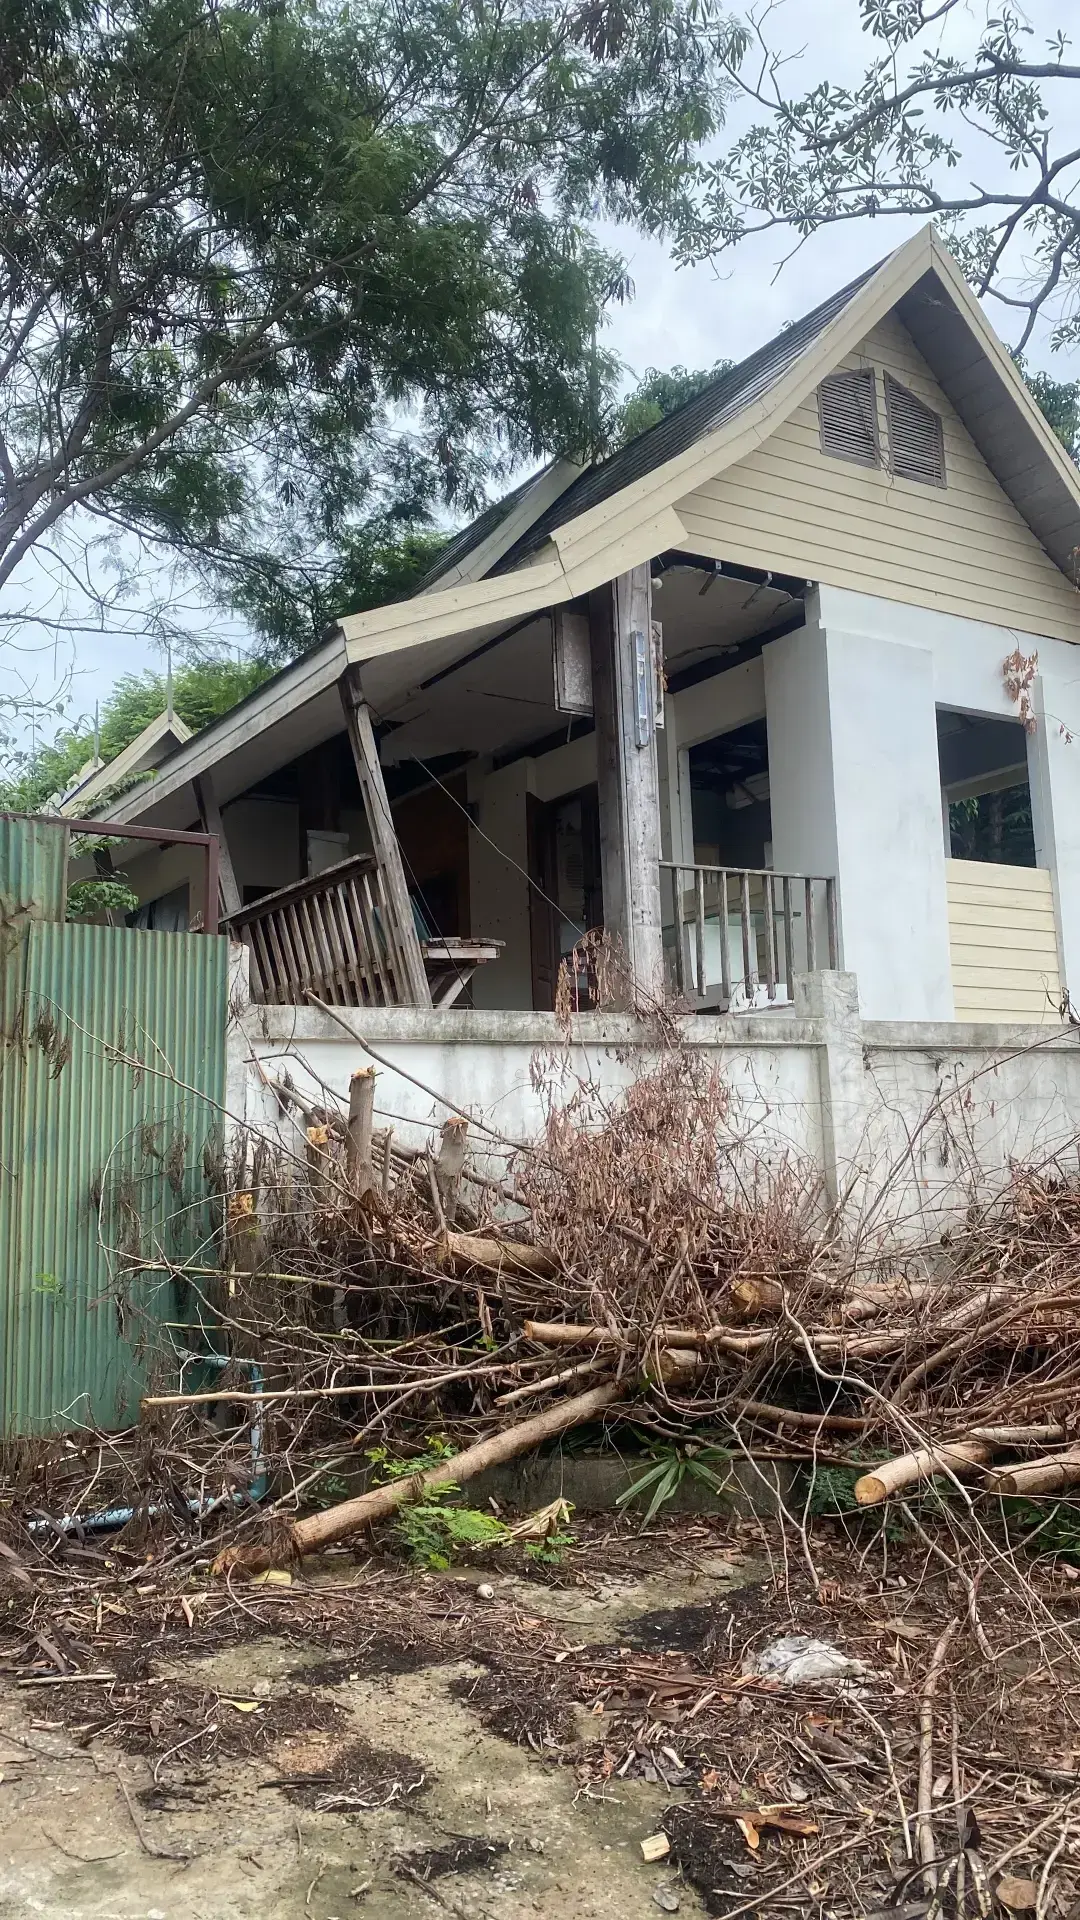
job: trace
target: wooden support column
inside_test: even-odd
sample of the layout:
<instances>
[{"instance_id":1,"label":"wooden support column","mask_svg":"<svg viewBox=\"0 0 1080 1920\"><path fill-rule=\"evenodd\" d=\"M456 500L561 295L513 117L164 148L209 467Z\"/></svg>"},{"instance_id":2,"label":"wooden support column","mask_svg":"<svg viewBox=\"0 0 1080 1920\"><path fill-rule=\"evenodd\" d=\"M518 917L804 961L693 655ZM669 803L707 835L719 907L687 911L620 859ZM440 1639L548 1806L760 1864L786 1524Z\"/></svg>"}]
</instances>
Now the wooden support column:
<instances>
[{"instance_id":1,"label":"wooden support column","mask_svg":"<svg viewBox=\"0 0 1080 1920\"><path fill-rule=\"evenodd\" d=\"M386 932L402 977L403 1003L431 1007L432 998L412 911L398 840L394 826L368 707L364 700L357 667L348 667L339 682L339 690L386 909L393 923Z\"/></svg>"},{"instance_id":2,"label":"wooden support column","mask_svg":"<svg viewBox=\"0 0 1080 1920\"><path fill-rule=\"evenodd\" d=\"M218 841L218 884L223 915L227 916L241 909L242 900L224 830L211 774L207 772L195 777L193 784L203 829L206 833L215 835Z\"/></svg>"},{"instance_id":3,"label":"wooden support column","mask_svg":"<svg viewBox=\"0 0 1080 1920\"><path fill-rule=\"evenodd\" d=\"M660 885L661 827L655 715L656 679L651 637L651 576L647 564L621 576L590 596L589 607L605 929L619 940L633 981L634 999L644 1002L656 1000L664 993Z\"/></svg>"}]
</instances>

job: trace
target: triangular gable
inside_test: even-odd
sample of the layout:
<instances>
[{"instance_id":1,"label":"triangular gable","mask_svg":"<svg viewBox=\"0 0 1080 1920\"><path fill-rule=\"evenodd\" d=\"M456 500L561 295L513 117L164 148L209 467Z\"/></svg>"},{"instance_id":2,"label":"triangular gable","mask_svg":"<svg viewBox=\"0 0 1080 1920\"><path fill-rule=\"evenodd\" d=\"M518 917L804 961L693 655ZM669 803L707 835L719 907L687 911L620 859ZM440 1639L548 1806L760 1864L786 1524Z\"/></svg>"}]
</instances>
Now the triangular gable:
<instances>
[{"instance_id":1,"label":"triangular gable","mask_svg":"<svg viewBox=\"0 0 1080 1920\"><path fill-rule=\"evenodd\" d=\"M1002 485L900 315L913 307L901 302L863 338L830 374L858 376L860 425L875 428L876 449L867 441L859 458L824 445L817 385L772 431L760 446L699 485L676 508L687 530L683 550L716 560L765 569L1039 635L1080 642L1080 595L1040 542ZM913 479L896 470L890 436L890 392L898 405L910 394L940 421L939 453L944 465ZM998 378L981 358L984 387Z\"/></svg>"},{"instance_id":2,"label":"triangular gable","mask_svg":"<svg viewBox=\"0 0 1080 1920\"><path fill-rule=\"evenodd\" d=\"M193 737L192 729L175 713L165 710L157 716L123 749L110 761L96 764L61 801L58 811L73 818L80 818L100 795L138 774L157 768L170 752Z\"/></svg>"},{"instance_id":3,"label":"triangular gable","mask_svg":"<svg viewBox=\"0 0 1080 1920\"><path fill-rule=\"evenodd\" d=\"M1056 565L1067 574L1080 539L1080 475L1046 421L951 255L929 225L836 300L831 318L828 303L807 318L817 323L804 349L789 360L761 392L753 392L732 413L671 458L648 464L625 484L574 516L561 519L585 493L581 484L571 488L554 516L546 515L548 540L568 567L596 558L607 540L626 540L636 525L666 507L673 508L696 487L751 454L894 308L902 308L909 326L919 308L920 347L934 362L938 378L995 475ZM524 555L527 539L503 559L503 567ZM770 352L764 348L744 368Z\"/></svg>"}]
</instances>

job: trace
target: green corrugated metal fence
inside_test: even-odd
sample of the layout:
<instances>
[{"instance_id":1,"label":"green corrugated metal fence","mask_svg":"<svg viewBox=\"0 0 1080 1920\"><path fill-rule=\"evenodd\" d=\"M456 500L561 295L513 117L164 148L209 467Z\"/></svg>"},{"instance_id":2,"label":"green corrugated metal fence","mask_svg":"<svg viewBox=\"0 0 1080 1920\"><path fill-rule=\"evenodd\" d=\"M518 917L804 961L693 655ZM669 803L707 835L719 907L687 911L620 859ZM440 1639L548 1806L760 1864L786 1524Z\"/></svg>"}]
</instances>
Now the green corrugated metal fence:
<instances>
[{"instance_id":1,"label":"green corrugated metal fence","mask_svg":"<svg viewBox=\"0 0 1080 1920\"><path fill-rule=\"evenodd\" d=\"M214 1162L219 1160L225 1077L228 941L202 935L154 933L27 919L0 961L7 1029L0 1041L0 1432L8 1436L89 1425L116 1429L134 1422L148 1369L170 1347L161 1322L194 1317L180 1287L165 1273L132 1273L132 1260L214 1263Z\"/></svg>"},{"instance_id":2,"label":"green corrugated metal fence","mask_svg":"<svg viewBox=\"0 0 1080 1920\"><path fill-rule=\"evenodd\" d=\"M68 836L52 824L29 818L13 818L0 815L0 925L15 929L28 918L58 921L63 919L66 899Z\"/></svg>"}]
</instances>

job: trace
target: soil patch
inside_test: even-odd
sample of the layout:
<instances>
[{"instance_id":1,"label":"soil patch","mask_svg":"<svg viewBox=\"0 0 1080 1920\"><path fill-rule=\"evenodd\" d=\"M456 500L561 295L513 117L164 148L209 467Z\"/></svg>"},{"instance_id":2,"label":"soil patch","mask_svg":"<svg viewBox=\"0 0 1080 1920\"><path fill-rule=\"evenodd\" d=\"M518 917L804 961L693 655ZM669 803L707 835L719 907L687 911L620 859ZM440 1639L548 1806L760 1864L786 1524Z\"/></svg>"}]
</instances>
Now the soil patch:
<instances>
[{"instance_id":1,"label":"soil patch","mask_svg":"<svg viewBox=\"0 0 1080 1920\"><path fill-rule=\"evenodd\" d=\"M551 1675L535 1671L523 1685L523 1676L494 1665L477 1676L461 1676L449 1682L450 1695L467 1705L482 1726L489 1732L513 1744L530 1748L535 1752L551 1752L574 1742L577 1731L575 1716L558 1671Z\"/></svg>"},{"instance_id":2,"label":"soil patch","mask_svg":"<svg viewBox=\"0 0 1080 1920\"><path fill-rule=\"evenodd\" d=\"M700 1807L690 1805L669 1808L665 1813L663 1827L671 1843L673 1861L685 1877L698 1891L707 1914L721 1917L754 1897L755 1884L761 1869L747 1858L746 1848L737 1828L729 1821L715 1821Z\"/></svg>"},{"instance_id":3,"label":"soil patch","mask_svg":"<svg viewBox=\"0 0 1080 1920\"><path fill-rule=\"evenodd\" d=\"M150 1755L161 1768L174 1752L186 1768L211 1756L238 1758L266 1752L284 1737L299 1731L344 1731L348 1720L336 1703L311 1695L284 1693L272 1698L241 1692L231 1693L169 1679L99 1683L74 1681L69 1685L48 1690L50 1718L67 1726L80 1746L101 1737L127 1754Z\"/></svg>"},{"instance_id":4,"label":"soil patch","mask_svg":"<svg viewBox=\"0 0 1080 1920\"><path fill-rule=\"evenodd\" d=\"M392 1871L397 1875L428 1882L453 1873L465 1873L493 1867L497 1860L509 1851L508 1842L477 1836L458 1836L445 1846L419 1850L396 1856L392 1863Z\"/></svg>"},{"instance_id":5,"label":"soil patch","mask_svg":"<svg viewBox=\"0 0 1080 1920\"><path fill-rule=\"evenodd\" d=\"M347 1654L310 1665L298 1665L290 1671L289 1677L314 1687L334 1687L350 1680L411 1673L446 1660L446 1648L427 1638L400 1638L392 1634L376 1633L366 1638Z\"/></svg>"},{"instance_id":6,"label":"soil patch","mask_svg":"<svg viewBox=\"0 0 1080 1920\"><path fill-rule=\"evenodd\" d=\"M328 1759L318 1772L299 1772L260 1784L265 1789L278 1789L292 1802L318 1812L369 1812L390 1806L428 1790L431 1782L421 1761L391 1749L378 1749L362 1739L354 1739Z\"/></svg>"}]
</instances>

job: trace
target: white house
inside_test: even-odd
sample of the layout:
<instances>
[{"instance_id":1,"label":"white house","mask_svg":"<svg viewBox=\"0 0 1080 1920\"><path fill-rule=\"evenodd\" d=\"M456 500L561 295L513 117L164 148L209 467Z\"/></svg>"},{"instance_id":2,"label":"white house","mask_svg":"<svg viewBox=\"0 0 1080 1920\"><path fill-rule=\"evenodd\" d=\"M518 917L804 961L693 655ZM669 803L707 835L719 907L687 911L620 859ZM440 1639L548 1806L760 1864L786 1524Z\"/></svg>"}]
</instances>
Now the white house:
<instances>
[{"instance_id":1,"label":"white house","mask_svg":"<svg viewBox=\"0 0 1080 1920\"><path fill-rule=\"evenodd\" d=\"M699 1011L789 1006L794 975L836 967L854 975L866 1020L1058 1023L1062 993L1080 980L1080 476L1051 432L950 256L930 227L608 460L584 470L557 461L458 536L413 599L342 620L322 644L194 738L170 741L153 774L108 809L113 820L178 828L221 823L223 907L252 949L255 998L425 1005L528 1011L552 1007L557 965L589 926L618 934L641 993L673 992ZM147 906L196 882L189 849L145 853L116 854Z\"/></svg>"}]
</instances>

